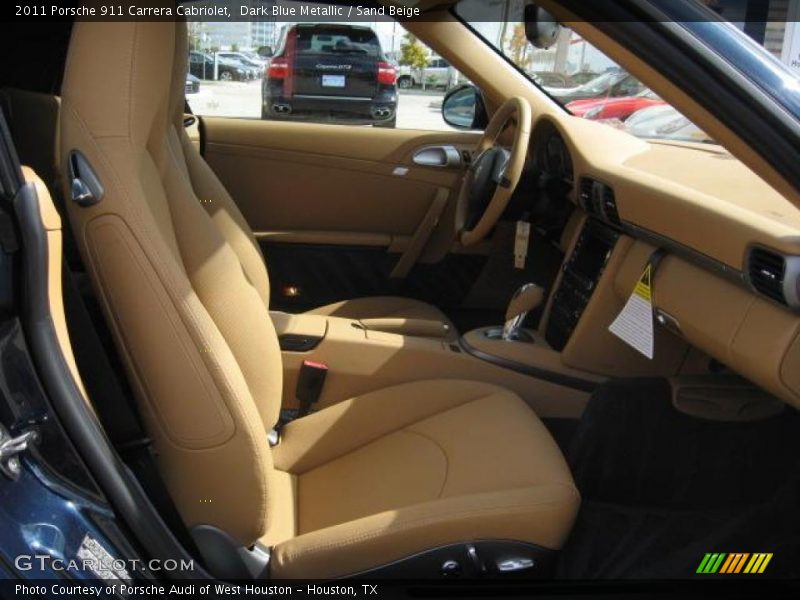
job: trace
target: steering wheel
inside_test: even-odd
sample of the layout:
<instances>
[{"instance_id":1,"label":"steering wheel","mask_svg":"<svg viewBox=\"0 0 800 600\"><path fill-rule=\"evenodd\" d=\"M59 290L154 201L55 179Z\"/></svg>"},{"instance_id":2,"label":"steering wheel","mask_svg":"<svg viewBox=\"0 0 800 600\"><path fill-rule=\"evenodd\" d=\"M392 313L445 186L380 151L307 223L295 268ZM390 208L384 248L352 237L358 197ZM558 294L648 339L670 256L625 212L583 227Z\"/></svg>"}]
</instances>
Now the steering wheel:
<instances>
[{"instance_id":1,"label":"steering wheel","mask_svg":"<svg viewBox=\"0 0 800 600\"><path fill-rule=\"evenodd\" d=\"M509 98L493 116L476 148L473 161L463 181L459 194L456 223L460 241L463 246L471 246L483 240L497 223L506 208L522 174L529 144L532 110L527 100L519 96ZM512 118L516 121L514 142L510 150L497 144L497 140Z\"/></svg>"}]
</instances>

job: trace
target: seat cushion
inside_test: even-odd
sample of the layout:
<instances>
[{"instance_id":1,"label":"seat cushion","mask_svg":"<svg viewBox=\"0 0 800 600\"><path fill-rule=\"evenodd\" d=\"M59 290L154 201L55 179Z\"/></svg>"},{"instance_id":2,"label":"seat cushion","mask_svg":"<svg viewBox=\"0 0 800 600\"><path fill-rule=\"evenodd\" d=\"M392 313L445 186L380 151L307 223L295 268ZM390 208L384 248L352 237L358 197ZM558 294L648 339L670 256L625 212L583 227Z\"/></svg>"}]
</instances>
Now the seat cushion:
<instances>
[{"instance_id":1,"label":"seat cushion","mask_svg":"<svg viewBox=\"0 0 800 600\"><path fill-rule=\"evenodd\" d=\"M443 337L450 340L457 338L457 330L441 310L430 304L410 298L387 296L376 296L351 299L320 307L307 312L313 314L358 320L364 322L367 328L407 335L418 335L424 337ZM431 335L431 328L422 326L426 323L440 324L446 327L435 327L436 335Z\"/></svg>"},{"instance_id":2,"label":"seat cushion","mask_svg":"<svg viewBox=\"0 0 800 600\"><path fill-rule=\"evenodd\" d=\"M361 572L433 548L456 542L486 539L518 540L553 549L562 547L579 507L579 496L566 463L557 445L531 409L516 394L488 384L457 380L434 380L399 385L353 398L287 425L274 453L275 467L296 476L296 536L273 547L272 577L333 577Z\"/></svg>"}]
</instances>

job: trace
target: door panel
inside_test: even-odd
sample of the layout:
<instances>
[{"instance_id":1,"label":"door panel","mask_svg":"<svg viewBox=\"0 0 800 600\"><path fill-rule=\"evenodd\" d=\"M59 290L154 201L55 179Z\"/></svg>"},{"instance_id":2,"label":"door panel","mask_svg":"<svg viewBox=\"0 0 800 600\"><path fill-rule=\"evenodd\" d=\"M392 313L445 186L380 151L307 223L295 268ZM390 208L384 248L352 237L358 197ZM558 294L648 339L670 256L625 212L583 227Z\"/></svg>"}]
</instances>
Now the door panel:
<instances>
[{"instance_id":1,"label":"door panel","mask_svg":"<svg viewBox=\"0 0 800 600\"><path fill-rule=\"evenodd\" d=\"M487 260L480 254L448 254L455 239L452 216L463 169L417 165L412 158L421 147L446 144L468 152L475 145L480 134L455 132L446 133L313 124L204 118L204 156L238 204L266 255L273 289L272 307L292 312L358 296L396 294L429 301L445 308L460 306ZM448 202L421 259L428 264L417 264L406 277L394 279L389 276L425 218L439 192L443 189ZM283 294L289 287L301 290L297 297Z\"/></svg>"},{"instance_id":2,"label":"door panel","mask_svg":"<svg viewBox=\"0 0 800 600\"><path fill-rule=\"evenodd\" d=\"M455 201L455 189L460 180L461 171L414 165L411 158L415 150L426 145L446 143L470 150L478 139L474 133L432 133L404 130L389 130L361 127L206 118L203 122L205 131L204 156L238 204L253 230L258 234L274 232L314 232L365 233L386 236L390 245L394 236L411 236L421 222L441 186L451 191L450 203ZM409 169L404 175L395 174L397 167Z\"/></svg>"},{"instance_id":3,"label":"door panel","mask_svg":"<svg viewBox=\"0 0 800 600\"><path fill-rule=\"evenodd\" d=\"M446 311L460 329L499 322L514 287L532 280L547 287L560 263L560 255L542 240L532 244L526 270L513 269L513 238L508 239L508 227L497 227L495 238L466 252L455 244L454 219L455 204L464 169L414 164L413 155L424 147L452 144L460 151L472 151L480 135L476 133L422 131L237 119L203 118L203 154L240 207L263 248L272 282L272 308L294 312L349 298L376 295L401 295L431 302ZM404 278L389 277L419 228L424 231L423 221L443 189L448 201L419 261ZM289 289L299 290L299 296L288 293Z\"/></svg>"},{"instance_id":4,"label":"door panel","mask_svg":"<svg viewBox=\"0 0 800 600\"><path fill-rule=\"evenodd\" d=\"M282 231L329 231L412 235L426 212L436 192L436 186L405 177L393 176L391 165L347 158L311 156L285 151L208 143L206 150L209 162L238 202L243 213L255 232Z\"/></svg>"}]
</instances>

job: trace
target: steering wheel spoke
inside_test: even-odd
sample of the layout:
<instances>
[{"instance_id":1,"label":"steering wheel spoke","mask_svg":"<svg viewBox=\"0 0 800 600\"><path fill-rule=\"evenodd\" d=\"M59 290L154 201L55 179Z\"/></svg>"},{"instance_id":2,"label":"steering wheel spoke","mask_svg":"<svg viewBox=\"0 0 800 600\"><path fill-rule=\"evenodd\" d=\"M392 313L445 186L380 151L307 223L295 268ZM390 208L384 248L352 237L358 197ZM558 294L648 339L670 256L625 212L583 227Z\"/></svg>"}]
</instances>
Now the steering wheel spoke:
<instances>
[{"instance_id":1,"label":"steering wheel spoke","mask_svg":"<svg viewBox=\"0 0 800 600\"><path fill-rule=\"evenodd\" d=\"M506 175L511 155L510 151L504 148L497 147L498 153L495 163L495 167L492 174L492 180L496 186L508 187L511 184Z\"/></svg>"}]
</instances>

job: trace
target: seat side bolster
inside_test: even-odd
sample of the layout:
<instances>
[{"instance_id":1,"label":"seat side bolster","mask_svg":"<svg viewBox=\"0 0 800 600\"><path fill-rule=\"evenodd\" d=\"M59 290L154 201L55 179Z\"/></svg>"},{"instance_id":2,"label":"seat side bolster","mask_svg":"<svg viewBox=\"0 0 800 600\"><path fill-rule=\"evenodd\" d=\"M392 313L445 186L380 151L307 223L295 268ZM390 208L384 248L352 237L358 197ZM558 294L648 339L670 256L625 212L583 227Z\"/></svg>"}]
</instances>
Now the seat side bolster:
<instances>
[{"instance_id":1,"label":"seat side bolster","mask_svg":"<svg viewBox=\"0 0 800 600\"><path fill-rule=\"evenodd\" d=\"M180 155L184 161L194 192L222 235L237 255L241 263L241 267L250 282L259 294L265 306L269 306L270 290L268 276L263 255L243 215L222 184L191 142L183 126L177 130Z\"/></svg>"},{"instance_id":2,"label":"seat side bolster","mask_svg":"<svg viewBox=\"0 0 800 600\"><path fill-rule=\"evenodd\" d=\"M274 578L324 578L350 575L379 567L426 550L462 541L506 539L526 542L556 550L561 548L577 514L581 498L575 487L560 482L519 489L448 498L373 515L299 536L273 547L270 575Z\"/></svg>"}]
</instances>

